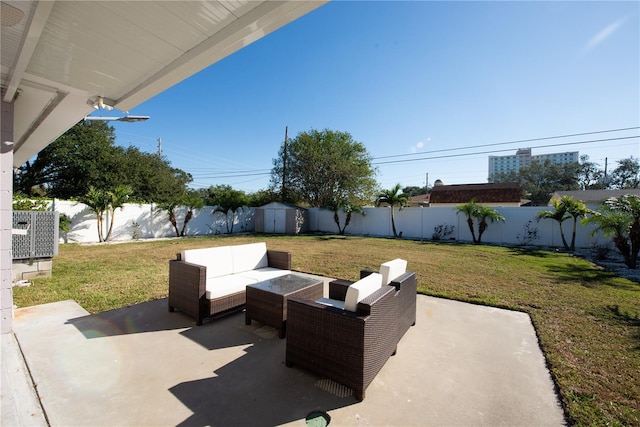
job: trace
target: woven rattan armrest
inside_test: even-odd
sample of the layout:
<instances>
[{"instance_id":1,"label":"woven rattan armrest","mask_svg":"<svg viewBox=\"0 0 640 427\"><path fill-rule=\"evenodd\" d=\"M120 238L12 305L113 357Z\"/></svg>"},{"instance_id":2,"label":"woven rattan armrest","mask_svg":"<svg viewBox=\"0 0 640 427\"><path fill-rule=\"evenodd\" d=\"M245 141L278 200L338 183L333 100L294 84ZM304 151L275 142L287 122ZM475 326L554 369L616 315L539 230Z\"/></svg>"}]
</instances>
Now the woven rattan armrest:
<instances>
[{"instance_id":1,"label":"woven rattan armrest","mask_svg":"<svg viewBox=\"0 0 640 427\"><path fill-rule=\"evenodd\" d=\"M285 251L267 250L268 266L274 268L285 270L291 270L291 253Z\"/></svg>"}]
</instances>

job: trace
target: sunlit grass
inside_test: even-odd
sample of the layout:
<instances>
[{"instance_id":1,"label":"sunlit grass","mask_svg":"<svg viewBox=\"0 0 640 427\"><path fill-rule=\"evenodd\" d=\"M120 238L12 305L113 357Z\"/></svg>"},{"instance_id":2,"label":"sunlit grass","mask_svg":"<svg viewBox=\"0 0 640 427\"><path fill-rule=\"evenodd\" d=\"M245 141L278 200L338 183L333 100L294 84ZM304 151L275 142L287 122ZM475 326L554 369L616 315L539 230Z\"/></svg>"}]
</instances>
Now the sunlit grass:
<instances>
[{"instance_id":1,"label":"sunlit grass","mask_svg":"<svg viewBox=\"0 0 640 427\"><path fill-rule=\"evenodd\" d=\"M640 425L640 285L613 275L582 259L566 254L546 251L488 246L335 236L236 236L232 237L196 238L85 246L70 244L62 245L54 262L53 277L35 281L32 287L14 289L14 300L19 307L70 299L74 299L91 314L168 296L168 260L184 249L266 241L268 248L290 251L293 255L293 269L325 276L356 280L361 268L377 268L382 262L399 257L407 259L409 268L417 273L420 293L527 312L531 317L570 422L576 425Z\"/></svg>"}]
</instances>

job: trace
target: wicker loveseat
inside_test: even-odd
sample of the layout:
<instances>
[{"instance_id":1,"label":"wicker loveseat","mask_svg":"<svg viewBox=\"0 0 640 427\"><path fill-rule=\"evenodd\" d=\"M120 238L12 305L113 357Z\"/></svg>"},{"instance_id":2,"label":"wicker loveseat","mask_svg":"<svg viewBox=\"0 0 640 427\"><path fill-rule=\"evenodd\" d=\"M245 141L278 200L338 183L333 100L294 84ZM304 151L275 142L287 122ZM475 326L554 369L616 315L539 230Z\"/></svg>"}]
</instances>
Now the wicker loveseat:
<instances>
[{"instance_id":1,"label":"wicker loveseat","mask_svg":"<svg viewBox=\"0 0 640 427\"><path fill-rule=\"evenodd\" d=\"M270 279L291 273L291 253L282 251L267 250L265 242L249 244L188 250L178 254L176 259L169 262L169 293L168 304L170 313L176 309L189 315L196 319L196 324L201 325L204 318L237 310L243 308L246 303L246 285Z\"/></svg>"},{"instance_id":2,"label":"wicker loveseat","mask_svg":"<svg viewBox=\"0 0 640 427\"><path fill-rule=\"evenodd\" d=\"M415 272L406 272L395 278L387 285L383 285L357 303L355 311L351 311L346 300L344 309L334 305L327 305L325 301L313 301L298 299L290 299L288 303L287 337L286 348L286 365L301 367L350 388L354 391L356 399L363 400L365 396L365 391L391 355L395 354L398 343L410 326L415 325L417 281ZM348 299L343 280L330 283L330 298L344 295ZM359 285L366 277L350 286Z\"/></svg>"}]
</instances>

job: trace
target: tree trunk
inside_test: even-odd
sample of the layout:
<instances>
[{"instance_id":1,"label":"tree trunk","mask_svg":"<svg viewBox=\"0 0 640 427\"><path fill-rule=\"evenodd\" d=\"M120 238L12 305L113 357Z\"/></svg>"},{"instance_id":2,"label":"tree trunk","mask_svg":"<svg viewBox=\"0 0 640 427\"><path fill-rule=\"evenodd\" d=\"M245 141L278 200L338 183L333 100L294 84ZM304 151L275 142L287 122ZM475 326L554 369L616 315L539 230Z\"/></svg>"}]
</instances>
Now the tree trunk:
<instances>
[{"instance_id":1,"label":"tree trunk","mask_svg":"<svg viewBox=\"0 0 640 427\"><path fill-rule=\"evenodd\" d=\"M104 240L103 236L102 223L102 213L97 213L99 212L96 213L97 217L97 226L98 232L99 242L103 242Z\"/></svg>"},{"instance_id":2,"label":"tree trunk","mask_svg":"<svg viewBox=\"0 0 640 427\"><path fill-rule=\"evenodd\" d=\"M484 220L479 223L479 227L478 238L477 243L481 243L481 239L483 234L487 228L488 224Z\"/></svg>"},{"instance_id":3,"label":"tree trunk","mask_svg":"<svg viewBox=\"0 0 640 427\"><path fill-rule=\"evenodd\" d=\"M335 210L333 215L334 221L338 227L339 235L344 235L344 234L346 227L346 222L344 228L341 228L339 218L338 212L339 211Z\"/></svg>"},{"instance_id":4,"label":"tree trunk","mask_svg":"<svg viewBox=\"0 0 640 427\"><path fill-rule=\"evenodd\" d=\"M183 237L185 233L187 224L191 219L193 215L193 211L191 210L189 210L186 215L184 221L182 229L179 234L178 236L181 237ZM176 228L176 233L177 231L177 226Z\"/></svg>"},{"instance_id":5,"label":"tree trunk","mask_svg":"<svg viewBox=\"0 0 640 427\"><path fill-rule=\"evenodd\" d=\"M114 223L115 213L115 209L113 209L113 211L111 213L111 217L109 226L108 230L107 235L105 238L105 242L109 240L112 233L112 231Z\"/></svg>"},{"instance_id":6,"label":"tree trunk","mask_svg":"<svg viewBox=\"0 0 640 427\"><path fill-rule=\"evenodd\" d=\"M394 237L395 238L397 238L397 233L395 224L394 213L394 208L395 207L391 206L391 217L392 229Z\"/></svg>"},{"instance_id":7,"label":"tree trunk","mask_svg":"<svg viewBox=\"0 0 640 427\"><path fill-rule=\"evenodd\" d=\"M467 218L467 223L471 233L474 244L479 242L477 241L474 229L473 219L470 217Z\"/></svg>"},{"instance_id":8,"label":"tree trunk","mask_svg":"<svg viewBox=\"0 0 640 427\"><path fill-rule=\"evenodd\" d=\"M173 226L176 233L176 237L178 237L180 236L179 231L177 226L177 222L175 214L173 212L169 212L169 220L172 225Z\"/></svg>"},{"instance_id":9,"label":"tree trunk","mask_svg":"<svg viewBox=\"0 0 640 427\"><path fill-rule=\"evenodd\" d=\"M638 255L640 251L640 221L634 221L630 227L629 238L631 247L630 254L630 266L628 263L628 267L632 269L637 269L637 263Z\"/></svg>"},{"instance_id":10,"label":"tree trunk","mask_svg":"<svg viewBox=\"0 0 640 427\"><path fill-rule=\"evenodd\" d=\"M559 225L562 242L565 249L565 250L569 250L569 246L567 242L563 231L562 222L558 221Z\"/></svg>"},{"instance_id":11,"label":"tree trunk","mask_svg":"<svg viewBox=\"0 0 640 427\"><path fill-rule=\"evenodd\" d=\"M631 256L631 247L626 237L622 236L617 236L613 239L616 247L621 253L623 256L625 264L628 268L632 269L636 269L636 258Z\"/></svg>"}]
</instances>

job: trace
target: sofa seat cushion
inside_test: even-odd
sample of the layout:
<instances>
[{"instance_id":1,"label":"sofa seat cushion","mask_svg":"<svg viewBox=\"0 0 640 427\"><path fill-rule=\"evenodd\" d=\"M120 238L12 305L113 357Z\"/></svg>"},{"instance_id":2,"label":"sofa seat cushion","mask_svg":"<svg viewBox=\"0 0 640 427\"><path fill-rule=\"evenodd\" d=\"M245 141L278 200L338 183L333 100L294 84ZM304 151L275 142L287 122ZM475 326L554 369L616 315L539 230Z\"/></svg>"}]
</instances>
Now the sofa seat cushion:
<instances>
[{"instance_id":1,"label":"sofa seat cushion","mask_svg":"<svg viewBox=\"0 0 640 427\"><path fill-rule=\"evenodd\" d=\"M372 273L349 286L345 298L344 309L349 311L356 312L358 303L382 287L382 275L378 273Z\"/></svg>"},{"instance_id":2,"label":"sofa seat cushion","mask_svg":"<svg viewBox=\"0 0 640 427\"><path fill-rule=\"evenodd\" d=\"M232 260L232 273L235 274L252 270L264 268L268 266L267 250L265 241L258 243L239 245L229 247L231 252Z\"/></svg>"},{"instance_id":3,"label":"sofa seat cushion","mask_svg":"<svg viewBox=\"0 0 640 427\"><path fill-rule=\"evenodd\" d=\"M380 267L380 273L382 276L382 284L387 286L390 282L406 272L407 265L407 261L402 259L396 259L383 263Z\"/></svg>"},{"instance_id":4,"label":"sofa seat cushion","mask_svg":"<svg viewBox=\"0 0 640 427\"><path fill-rule=\"evenodd\" d=\"M206 298L209 300L233 294L239 292L246 291L246 286L258 281L249 277L245 277L238 275L229 275L225 276L212 278L208 278L206 284Z\"/></svg>"},{"instance_id":5,"label":"sofa seat cushion","mask_svg":"<svg viewBox=\"0 0 640 427\"><path fill-rule=\"evenodd\" d=\"M231 248L227 246L223 247L217 247L197 249L186 250L181 253L181 259L186 262L204 266L206 267L206 271L207 283L211 277L212 278L229 275L233 273L232 253Z\"/></svg>"},{"instance_id":6,"label":"sofa seat cushion","mask_svg":"<svg viewBox=\"0 0 640 427\"><path fill-rule=\"evenodd\" d=\"M271 267L267 267L258 269L247 271L237 274L238 276L249 278L258 282L267 280L286 275L292 272L289 270L284 270Z\"/></svg>"}]
</instances>

